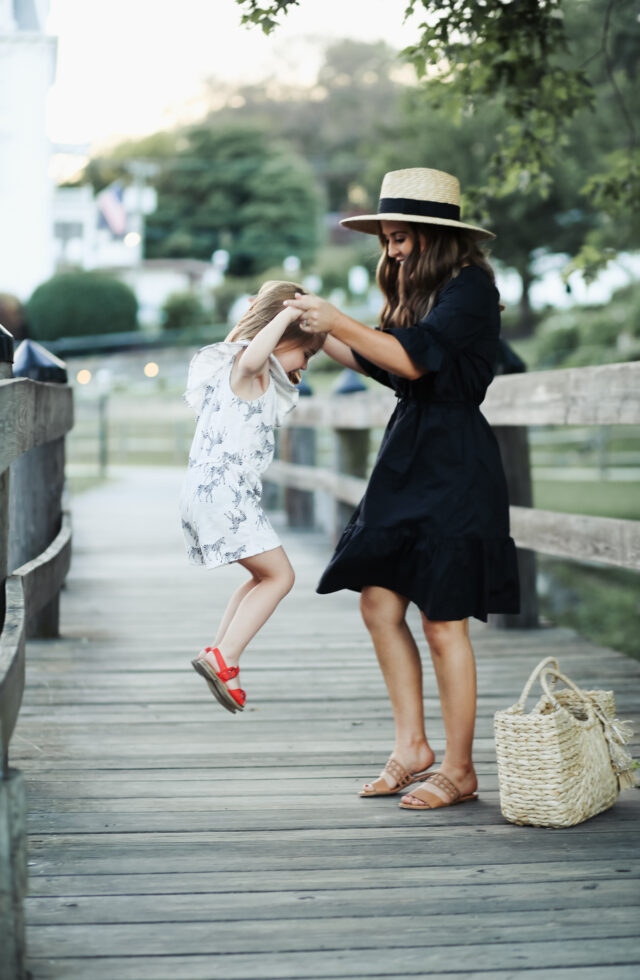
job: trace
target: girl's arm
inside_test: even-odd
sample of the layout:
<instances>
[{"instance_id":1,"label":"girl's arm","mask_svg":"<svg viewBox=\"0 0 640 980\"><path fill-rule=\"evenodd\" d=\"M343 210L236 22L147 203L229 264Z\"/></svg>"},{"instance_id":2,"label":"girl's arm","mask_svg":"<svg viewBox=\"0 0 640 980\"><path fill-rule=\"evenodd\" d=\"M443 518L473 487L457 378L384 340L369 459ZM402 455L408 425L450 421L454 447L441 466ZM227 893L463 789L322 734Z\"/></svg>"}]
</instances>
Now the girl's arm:
<instances>
[{"instance_id":1,"label":"girl's arm","mask_svg":"<svg viewBox=\"0 0 640 980\"><path fill-rule=\"evenodd\" d=\"M303 314L301 322L301 327L311 333L326 332L346 346L365 356L369 361L393 374L414 381L428 372L414 363L396 338L379 330L374 330L349 317L327 302L314 295L297 295L294 300L286 301L287 306L293 306Z\"/></svg>"},{"instance_id":2,"label":"girl's arm","mask_svg":"<svg viewBox=\"0 0 640 980\"><path fill-rule=\"evenodd\" d=\"M334 360L345 367L356 371L363 374L367 374L356 360L353 355L350 347L330 334L327 335L322 349Z\"/></svg>"},{"instance_id":3,"label":"girl's arm","mask_svg":"<svg viewBox=\"0 0 640 980\"><path fill-rule=\"evenodd\" d=\"M263 373L269 358L278 344L287 326L300 316L300 310L293 307L288 307L279 312L266 326L261 329L241 353L238 359L237 365L238 377L254 377Z\"/></svg>"}]
</instances>

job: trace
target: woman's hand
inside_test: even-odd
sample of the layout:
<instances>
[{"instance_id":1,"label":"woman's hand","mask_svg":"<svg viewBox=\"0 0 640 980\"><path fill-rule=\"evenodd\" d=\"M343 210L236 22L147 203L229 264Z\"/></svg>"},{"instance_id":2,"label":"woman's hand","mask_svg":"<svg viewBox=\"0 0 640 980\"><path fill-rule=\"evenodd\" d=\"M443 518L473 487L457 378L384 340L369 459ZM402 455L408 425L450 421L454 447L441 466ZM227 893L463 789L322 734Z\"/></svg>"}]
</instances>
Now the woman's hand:
<instances>
[{"instance_id":1,"label":"woman's hand","mask_svg":"<svg viewBox=\"0 0 640 980\"><path fill-rule=\"evenodd\" d=\"M336 307L324 300L313 294L300 294L296 293L295 298L284 302L285 307L296 309L301 314L300 325L302 330L309 333L329 333L339 320L340 314Z\"/></svg>"}]
</instances>

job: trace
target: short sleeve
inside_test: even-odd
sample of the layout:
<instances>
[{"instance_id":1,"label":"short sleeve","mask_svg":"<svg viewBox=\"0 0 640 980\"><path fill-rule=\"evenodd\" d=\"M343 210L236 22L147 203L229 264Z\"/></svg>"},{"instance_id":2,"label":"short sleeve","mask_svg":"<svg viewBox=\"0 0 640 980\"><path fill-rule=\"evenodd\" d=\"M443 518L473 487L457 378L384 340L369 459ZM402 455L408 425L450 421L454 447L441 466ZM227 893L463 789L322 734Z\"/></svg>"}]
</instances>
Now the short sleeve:
<instances>
[{"instance_id":1,"label":"short sleeve","mask_svg":"<svg viewBox=\"0 0 640 980\"><path fill-rule=\"evenodd\" d=\"M214 385L224 371L230 369L233 360L243 345L239 343L228 343L224 342L203 347L195 354L190 363L186 390L183 395L184 399L193 409L196 415L200 415L205 397L207 387Z\"/></svg>"},{"instance_id":2,"label":"short sleeve","mask_svg":"<svg viewBox=\"0 0 640 980\"><path fill-rule=\"evenodd\" d=\"M388 332L400 342L411 359L416 365L428 371L438 371L447 355L456 358L474 344L492 333L492 323L498 324L498 295L488 275L477 267L470 266L462 270L460 274L443 288L437 303L427 315L417 325L404 328L391 328Z\"/></svg>"},{"instance_id":3,"label":"short sleeve","mask_svg":"<svg viewBox=\"0 0 640 980\"><path fill-rule=\"evenodd\" d=\"M365 372L365 373L376 381L388 387L393 387L388 371L374 364L365 357L352 349L351 352L354 358Z\"/></svg>"}]
</instances>

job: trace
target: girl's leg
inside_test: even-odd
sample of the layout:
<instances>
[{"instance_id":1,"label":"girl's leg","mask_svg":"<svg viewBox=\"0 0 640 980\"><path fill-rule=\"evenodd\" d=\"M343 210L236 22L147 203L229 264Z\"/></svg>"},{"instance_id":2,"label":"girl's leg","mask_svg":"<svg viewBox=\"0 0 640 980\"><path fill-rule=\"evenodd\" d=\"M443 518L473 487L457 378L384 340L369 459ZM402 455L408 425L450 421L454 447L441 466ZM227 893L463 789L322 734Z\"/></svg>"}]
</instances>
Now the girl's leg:
<instances>
[{"instance_id":1,"label":"girl's leg","mask_svg":"<svg viewBox=\"0 0 640 980\"><path fill-rule=\"evenodd\" d=\"M236 611L240 603L249 592L258 584L259 580L256 576L252 575L247 581L237 588L230 598L215 636L214 642L214 646L218 647L222 642L228 626Z\"/></svg>"},{"instance_id":2,"label":"girl's leg","mask_svg":"<svg viewBox=\"0 0 640 980\"><path fill-rule=\"evenodd\" d=\"M410 600L387 589L375 586L367 586L361 590L361 610L364 622L370 633L391 701L395 724L396 738L392 756L409 772L423 771L433 764L435 757L425 734L422 683L422 669L419 651L404 617Z\"/></svg>"},{"instance_id":3,"label":"girl's leg","mask_svg":"<svg viewBox=\"0 0 640 980\"><path fill-rule=\"evenodd\" d=\"M474 652L469 638L468 619L456 621L430 621L423 615L423 627L432 657L439 690L446 741L445 753L439 768L464 795L473 793L477 788L477 778L472 759L472 754L476 709L476 673Z\"/></svg>"},{"instance_id":4,"label":"girl's leg","mask_svg":"<svg viewBox=\"0 0 640 980\"><path fill-rule=\"evenodd\" d=\"M237 666L241 655L246 646L273 612L281 600L292 588L294 581L294 572L282 547L278 547L262 554L239 560L240 564L249 571L256 583L241 597L228 621L221 641L216 644L228 666ZM239 686L238 679L229 681L227 686L232 689ZM207 654L207 658L217 670L217 665L212 654ZM237 597L237 591L232 598L231 603Z\"/></svg>"}]
</instances>

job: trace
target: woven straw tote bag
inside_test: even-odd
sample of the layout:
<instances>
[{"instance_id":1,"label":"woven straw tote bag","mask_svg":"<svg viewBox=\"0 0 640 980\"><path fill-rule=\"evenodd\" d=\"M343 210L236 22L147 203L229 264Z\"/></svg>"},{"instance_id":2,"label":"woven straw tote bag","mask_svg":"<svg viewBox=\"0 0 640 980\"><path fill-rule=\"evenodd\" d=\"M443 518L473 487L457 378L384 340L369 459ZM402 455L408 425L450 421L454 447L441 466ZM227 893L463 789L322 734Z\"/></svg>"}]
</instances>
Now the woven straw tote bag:
<instances>
[{"instance_id":1,"label":"woven straw tote bag","mask_svg":"<svg viewBox=\"0 0 640 980\"><path fill-rule=\"evenodd\" d=\"M545 658L532 672L517 703L505 710L496 712L494 719L501 811L506 819L514 824L550 827L568 827L581 822L612 806L621 788L636 785L633 761L623 746L631 734L630 726L615 719L615 703L612 691L583 691L561 672L555 658ZM536 678L540 679L544 694L529 713L525 713L525 704ZM554 690L557 679L568 686L558 691Z\"/></svg>"}]
</instances>

